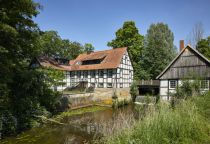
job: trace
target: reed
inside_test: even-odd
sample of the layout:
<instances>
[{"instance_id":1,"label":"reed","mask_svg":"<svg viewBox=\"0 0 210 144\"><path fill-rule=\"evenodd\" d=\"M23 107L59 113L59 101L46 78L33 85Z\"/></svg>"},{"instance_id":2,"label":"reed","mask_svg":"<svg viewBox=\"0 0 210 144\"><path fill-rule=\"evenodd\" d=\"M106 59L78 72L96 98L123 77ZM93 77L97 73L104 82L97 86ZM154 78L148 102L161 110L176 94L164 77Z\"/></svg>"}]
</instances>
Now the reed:
<instances>
[{"instance_id":1,"label":"reed","mask_svg":"<svg viewBox=\"0 0 210 144\"><path fill-rule=\"evenodd\" d=\"M128 125L122 130L116 133L108 132L111 133L108 137L103 139L100 143L119 144L135 143L142 144L178 144L182 143L186 144L199 143L210 143L210 138L209 134L210 130L209 121L207 120L210 116L209 114L210 108L209 104L210 98L210 93L208 95L190 99L184 100L178 104L177 104L175 108L171 108L171 105L167 103L161 102L156 105L156 109L150 109L144 118L135 122L129 126ZM122 123L117 127L120 127L124 125L126 119L124 119ZM117 123L121 121L116 121Z\"/></svg>"}]
</instances>

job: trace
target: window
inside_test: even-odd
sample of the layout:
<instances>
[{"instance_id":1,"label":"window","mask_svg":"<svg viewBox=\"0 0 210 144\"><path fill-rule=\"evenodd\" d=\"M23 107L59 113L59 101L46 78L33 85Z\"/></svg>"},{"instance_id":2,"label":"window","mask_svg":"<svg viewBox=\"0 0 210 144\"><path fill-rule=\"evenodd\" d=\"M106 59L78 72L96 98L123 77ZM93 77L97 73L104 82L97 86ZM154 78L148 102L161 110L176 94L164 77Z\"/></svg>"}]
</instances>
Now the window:
<instances>
[{"instance_id":1,"label":"window","mask_svg":"<svg viewBox=\"0 0 210 144\"><path fill-rule=\"evenodd\" d=\"M99 83L98 86L99 88L103 88L104 86L104 84L103 83Z\"/></svg>"},{"instance_id":2,"label":"window","mask_svg":"<svg viewBox=\"0 0 210 144\"><path fill-rule=\"evenodd\" d=\"M113 72L112 70L108 70L108 78L112 78Z\"/></svg>"},{"instance_id":3,"label":"window","mask_svg":"<svg viewBox=\"0 0 210 144\"><path fill-rule=\"evenodd\" d=\"M175 89L177 85L177 81L175 80L170 80L169 83L169 88L171 89Z\"/></svg>"},{"instance_id":4,"label":"window","mask_svg":"<svg viewBox=\"0 0 210 144\"><path fill-rule=\"evenodd\" d=\"M77 78L81 78L81 71L77 71Z\"/></svg>"},{"instance_id":5,"label":"window","mask_svg":"<svg viewBox=\"0 0 210 144\"><path fill-rule=\"evenodd\" d=\"M112 83L107 83L107 88L112 88Z\"/></svg>"},{"instance_id":6,"label":"window","mask_svg":"<svg viewBox=\"0 0 210 144\"><path fill-rule=\"evenodd\" d=\"M75 76L75 72L73 71L71 72L70 73L70 77L74 77Z\"/></svg>"},{"instance_id":7,"label":"window","mask_svg":"<svg viewBox=\"0 0 210 144\"><path fill-rule=\"evenodd\" d=\"M103 78L104 74L104 71L103 70L99 70L99 78Z\"/></svg>"},{"instance_id":8,"label":"window","mask_svg":"<svg viewBox=\"0 0 210 144\"><path fill-rule=\"evenodd\" d=\"M88 78L88 71L84 71L84 78Z\"/></svg>"},{"instance_id":9,"label":"window","mask_svg":"<svg viewBox=\"0 0 210 144\"><path fill-rule=\"evenodd\" d=\"M123 88L123 83L120 83L120 88Z\"/></svg>"},{"instance_id":10,"label":"window","mask_svg":"<svg viewBox=\"0 0 210 144\"><path fill-rule=\"evenodd\" d=\"M90 83L91 87L95 87L95 83L91 83L91 85Z\"/></svg>"},{"instance_id":11,"label":"window","mask_svg":"<svg viewBox=\"0 0 210 144\"><path fill-rule=\"evenodd\" d=\"M91 71L91 78L95 78L95 71Z\"/></svg>"},{"instance_id":12,"label":"window","mask_svg":"<svg viewBox=\"0 0 210 144\"><path fill-rule=\"evenodd\" d=\"M209 88L209 84L208 80L202 80L201 83L201 89L208 89Z\"/></svg>"}]
</instances>

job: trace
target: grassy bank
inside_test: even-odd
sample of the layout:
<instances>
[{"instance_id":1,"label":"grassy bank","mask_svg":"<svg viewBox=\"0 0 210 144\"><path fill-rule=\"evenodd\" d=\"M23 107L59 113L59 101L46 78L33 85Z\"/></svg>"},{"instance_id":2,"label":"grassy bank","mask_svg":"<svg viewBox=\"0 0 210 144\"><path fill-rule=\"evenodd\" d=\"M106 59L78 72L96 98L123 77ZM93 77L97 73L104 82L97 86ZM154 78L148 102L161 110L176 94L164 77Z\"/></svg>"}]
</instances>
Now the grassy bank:
<instances>
[{"instance_id":1,"label":"grassy bank","mask_svg":"<svg viewBox=\"0 0 210 144\"><path fill-rule=\"evenodd\" d=\"M80 115L86 113L99 111L107 109L107 107L95 106L89 106L91 107L86 107L78 109L66 111L67 112L63 112L55 117L54 119L59 120L65 117L69 116Z\"/></svg>"},{"instance_id":2,"label":"grassy bank","mask_svg":"<svg viewBox=\"0 0 210 144\"><path fill-rule=\"evenodd\" d=\"M209 107L210 99L210 93L203 96L196 97L180 102L173 110L170 105L166 103L161 103L157 104L157 108L154 110L152 109L148 111L146 117L138 121L129 128L125 129L119 133L111 135L110 137L106 138L102 141L103 143L116 144L138 143L141 144L162 144L169 143L178 144L182 143L186 144L199 143L210 143L210 134L209 136L210 128L210 105Z\"/></svg>"}]
</instances>

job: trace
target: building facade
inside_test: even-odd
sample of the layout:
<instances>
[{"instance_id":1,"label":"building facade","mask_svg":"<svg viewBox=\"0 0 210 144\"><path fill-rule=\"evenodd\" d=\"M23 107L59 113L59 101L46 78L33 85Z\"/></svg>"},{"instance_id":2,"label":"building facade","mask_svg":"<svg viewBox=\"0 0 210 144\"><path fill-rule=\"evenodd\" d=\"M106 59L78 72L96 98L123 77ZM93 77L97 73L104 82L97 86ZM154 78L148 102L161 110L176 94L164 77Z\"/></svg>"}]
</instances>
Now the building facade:
<instances>
[{"instance_id":1,"label":"building facade","mask_svg":"<svg viewBox=\"0 0 210 144\"><path fill-rule=\"evenodd\" d=\"M170 99L170 93L174 93L176 91L176 87L182 84L183 79L188 79L193 81L193 76L197 76L197 77L201 78L200 83L200 89L202 92L209 91L210 89L210 61L206 58L200 53L199 52L188 45L188 46L182 49L181 50L181 51L175 58L165 69L165 70L156 78L160 80L160 96L164 99Z\"/></svg>"},{"instance_id":2,"label":"building facade","mask_svg":"<svg viewBox=\"0 0 210 144\"><path fill-rule=\"evenodd\" d=\"M55 89L59 91L61 91L68 87L72 87L76 86L82 82L84 82L87 84L87 88L91 86L97 88L126 88L130 87L130 86L133 81L133 68L127 50L127 48L118 48L114 49L81 54L75 59L70 61L68 66L64 65L57 65L52 63L48 64L45 63L48 63L43 61L39 61L40 65L44 66L48 66L59 69L64 71L65 75L65 79L63 81L65 84L61 86L56 87Z\"/></svg>"}]
</instances>

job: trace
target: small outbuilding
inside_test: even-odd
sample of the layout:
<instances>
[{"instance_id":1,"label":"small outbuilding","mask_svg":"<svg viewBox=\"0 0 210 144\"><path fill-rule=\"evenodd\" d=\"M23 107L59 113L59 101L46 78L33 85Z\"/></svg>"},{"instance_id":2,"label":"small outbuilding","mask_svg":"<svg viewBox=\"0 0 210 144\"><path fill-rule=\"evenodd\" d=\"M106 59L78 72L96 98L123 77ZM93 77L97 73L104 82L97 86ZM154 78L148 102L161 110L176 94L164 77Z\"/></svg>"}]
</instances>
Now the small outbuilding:
<instances>
[{"instance_id":1,"label":"small outbuilding","mask_svg":"<svg viewBox=\"0 0 210 144\"><path fill-rule=\"evenodd\" d=\"M175 92L177 85L181 85L182 81L184 78L188 78L193 80L193 77L189 77L192 75L195 75L203 79L200 81L201 91L209 91L210 89L210 61L195 49L188 45L184 48L184 45L182 41L182 46L180 43L180 52L173 60L157 77L160 81L160 95L163 99L168 100L170 97L170 93L171 93Z\"/></svg>"}]
</instances>

